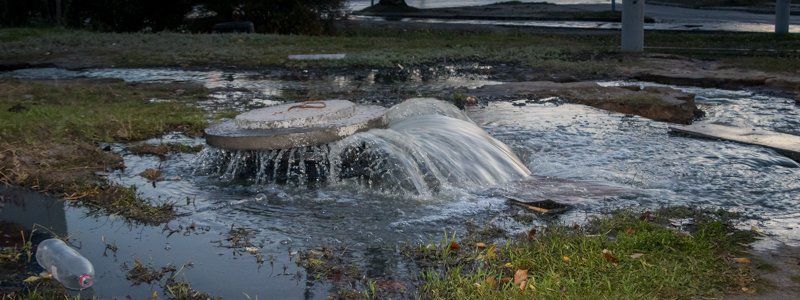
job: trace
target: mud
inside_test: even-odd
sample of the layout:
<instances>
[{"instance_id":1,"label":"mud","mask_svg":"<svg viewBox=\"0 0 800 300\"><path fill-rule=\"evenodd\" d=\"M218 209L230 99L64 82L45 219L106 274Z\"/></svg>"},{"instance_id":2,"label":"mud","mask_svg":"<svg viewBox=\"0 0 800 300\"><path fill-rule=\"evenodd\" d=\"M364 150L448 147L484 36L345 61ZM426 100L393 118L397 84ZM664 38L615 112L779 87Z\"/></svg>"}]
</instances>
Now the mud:
<instances>
[{"instance_id":1,"label":"mud","mask_svg":"<svg viewBox=\"0 0 800 300\"><path fill-rule=\"evenodd\" d=\"M653 55L631 58L629 62L619 68L622 75L634 79L668 84L718 88L727 89L760 88L791 95L800 99L800 76L796 73L785 73L769 72L731 67L719 62L692 59L676 56Z\"/></svg>"},{"instance_id":2,"label":"mud","mask_svg":"<svg viewBox=\"0 0 800 300\"><path fill-rule=\"evenodd\" d=\"M665 87L630 87L602 86L590 81L567 83L560 83L544 81L536 82L513 82L500 85L485 86L475 90L472 95L485 99L503 98L508 99L529 99L533 101L549 98L558 98L563 99L567 102L582 104L610 111L641 116L654 120L684 124L691 124L694 118L702 114L694 102L694 95L671 88ZM525 103L515 103L520 106Z\"/></svg>"}]
</instances>

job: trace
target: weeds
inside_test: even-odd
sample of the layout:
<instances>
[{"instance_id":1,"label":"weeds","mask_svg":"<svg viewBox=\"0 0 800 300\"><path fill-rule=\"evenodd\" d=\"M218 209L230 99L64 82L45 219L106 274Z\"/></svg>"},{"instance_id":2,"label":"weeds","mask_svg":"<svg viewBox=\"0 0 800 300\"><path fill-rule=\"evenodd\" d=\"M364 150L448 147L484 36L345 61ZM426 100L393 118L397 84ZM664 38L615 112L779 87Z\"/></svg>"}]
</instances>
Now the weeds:
<instances>
[{"instance_id":1,"label":"weeds","mask_svg":"<svg viewBox=\"0 0 800 300\"><path fill-rule=\"evenodd\" d=\"M677 298L718 296L736 290L753 289L755 278L749 265L740 263L734 258L743 254L743 244L753 240L752 233L734 229L727 220L710 213L695 213L691 232L682 232L664 225L668 212L639 215L628 212L618 212L609 217L592 220L587 228L552 227L537 233L532 240L510 242L504 245L459 245L453 236L448 236L437 245L430 244L410 253L414 261L423 268L421 292L424 298L445 299L478 299L497 298L508 299L538 297L551 298Z\"/></svg>"},{"instance_id":2,"label":"weeds","mask_svg":"<svg viewBox=\"0 0 800 300\"><path fill-rule=\"evenodd\" d=\"M172 219L176 216L173 203L167 202L156 204L151 203L140 196L134 186L126 187L110 184L97 184L74 188L75 194L63 196L68 200L77 201L83 205L89 206L92 210L101 210L110 214L116 214L141 223L155 225L164 223Z\"/></svg>"},{"instance_id":3,"label":"weeds","mask_svg":"<svg viewBox=\"0 0 800 300\"><path fill-rule=\"evenodd\" d=\"M151 284L151 283L160 281L162 277L169 273L173 275L177 272L177 268L171 264L158 269L151 266L142 264L138 258L134 260L132 267L127 266L127 264L123 264L123 270L127 270L126 279L132 282L134 286L144 283Z\"/></svg>"}]
</instances>

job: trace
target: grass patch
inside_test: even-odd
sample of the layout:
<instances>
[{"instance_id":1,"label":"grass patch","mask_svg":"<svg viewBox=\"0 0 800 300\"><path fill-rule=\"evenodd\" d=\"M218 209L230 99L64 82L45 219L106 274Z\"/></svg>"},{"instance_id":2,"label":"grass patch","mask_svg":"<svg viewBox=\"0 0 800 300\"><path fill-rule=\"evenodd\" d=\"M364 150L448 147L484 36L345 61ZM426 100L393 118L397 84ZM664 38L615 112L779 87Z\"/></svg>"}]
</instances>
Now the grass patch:
<instances>
[{"instance_id":1,"label":"grass patch","mask_svg":"<svg viewBox=\"0 0 800 300\"><path fill-rule=\"evenodd\" d=\"M158 269L148 265L143 264L139 259L135 259L132 266L123 265L123 269L127 270L126 277L135 286L144 283L150 284L154 282L159 282L165 275L170 274L175 275L177 268L171 264Z\"/></svg>"},{"instance_id":2,"label":"grass patch","mask_svg":"<svg viewBox=\"0 0 800 300\"><path fill-rule=\"evenodd\" d=\"M147 224L155 225L165 223L172 219L176 216L173 203L168 202L158 203L152 203L148 200L141 197L134 186L126 187L122 187L117 185L99 184L93 184L82 187L75 188L76 196L69 195L65 196L68 200L77 201L81 204L89 206L94 209L108 213L120 215L132 220Z\"/></svg>"},{"instance_id":3,"label":"grass patch","mask_svg":"<svg viewBox=\"0 0 800 300\"><path fill-rule=\"evenodd\" d=\"M187 105L186 101L194 100L205 95L205 90L198 87L190 87L188 93L185 86L155 85L132 85L119 82L94 82L83 80L49 83L12 80L1 80L0 85L0 139L7 141L35 142L44 138L58 142L63 142L74 139L90 141L121 141L140 140L158 135L167 131L182 131L196 135L200 134L205 125L204 113L198 108ZM165 103L149 103L148 100L153 98L183 100Z\"/></svg>"},{"instance_id":4,"label":"grass patch","mask_svg":"<svg viewBox=\"0 0 800 300\"><path fill-rule=\"evenodd\" d=\"M165 293L170 299L187 300L201 300L218 299L222 298L212 296L208 293L196 290L192 287L190 283L183 281L169 281L164 287Z\"/></svg>"},{"instance_id":5,"label":"grass patch","mask_svg":"<svg viewBox=\"0 0 800 300\"><path fill-rule=\"evenodd\" d=\"M98 148L97 142L129 141L150 138L171 131L181 131L193 135L199 135L206 124L204 112L190 103L206 93L203 88L183 85L132 85L119 82L103 82L83 80L74 80L54 82L37 82L3 79L0 83L0 183L28 187L138 221L155 224L167 221L175 215L172 205L167 203L155 204L140 198L134 189L107 184L98 178L95 172L124 167L120 156ZM152 98L174 100L169 102L149 103Z\"/></svg>"},{"instance_id":6,"label":"grass patch","mask_svg":"<svg viewBox=\"0 0 800 300\"><path fill-rule=\"evenodd\" d=\"M445 62L476 61L487 63L505 63L533 68L537 71L572 74L579 77L613 75L619 63L616 59L620 43L618 35L599 31L595 33L548 33L507 30L441 30L345 29L335 36L313 36L257 34L244 35L236 34L123 33L104 33L74 30L18 28L0 29L0 63L52 63L69 67L214 66L239 66L251 68L267 66L306 67L312 66L333 67L392 67ZM699 51L691 49L703 48L770 49L781 51L800 49L800 35L777 36L766 33L647 32L646 46L677 48L672 50L656 50L660 52L675 52L692 57L709 58L733 58L730 63L737 63L739 57L752 57L749 66L772 65L771 63L759 64L761 60L770 60L775 54L743 53L725 54L718 51ZM288 54L347 53L347 58L342 60L302 62L287 60ZM781 59L796 64L800 59L796 54Z\"/></svg>"},{"instance_id":7,"label":"grass patch","mask_svg":"<svg viewBox=\"0 0 800 300\"><path fill-rule=\"evenodd\" d=\"M744 244L753 240L753 234L734 229L726 219L709 212L699 213L693 219L691 232L680 232L664 225L670 220L658 213L640 215L628 212L616 212L612 216L594 220L585 228L550 227L527 240L511 242L504 245L488 245L481 243L461 245L451 236L437 245L428 245L412 251L415 261L426 269L422 276L424 282L421 288L422 298L445 299L518 299L534 297L551 298L611 298L636 299L713 297L744 288L752 289L755 279L749 265L735 263L734 257L743 255Z\"/></svg>"},{"instance_id":8,"label":"grass patch","mask_svg":"<svg viewBox=\"0 0 800 300\"><path fill-rule=\"evenodd\" d=\"M44 300L63 299L67 300L72 299L80 299L80 297L71 297L66 289L56 281L52 280L42 280L33 284L32 284L22 291L14 291L0 295L0 299L5 300Z\"/></svg>"}]
</instances>

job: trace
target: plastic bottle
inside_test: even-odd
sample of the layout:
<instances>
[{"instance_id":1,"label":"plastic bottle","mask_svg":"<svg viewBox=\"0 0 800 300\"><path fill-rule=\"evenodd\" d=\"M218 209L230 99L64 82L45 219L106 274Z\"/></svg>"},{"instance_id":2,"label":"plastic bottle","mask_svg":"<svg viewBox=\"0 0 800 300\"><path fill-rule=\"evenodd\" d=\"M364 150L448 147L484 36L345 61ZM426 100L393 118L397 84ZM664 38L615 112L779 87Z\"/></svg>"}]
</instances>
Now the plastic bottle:
<instances>
[{"instance_id":1,"label":"plastic bottle","mask_svg":"<svg viewBox=\"0 0 800 300\"><path fill-rule=\"evenodd\" d=\"M59 239L52 238L43 241L37 246L36 259L38 263L66 288L76 290L80 290L88 288L92 286L94 279L94 269L92 263L75 250Z\"/></svg>"}]
</instances>

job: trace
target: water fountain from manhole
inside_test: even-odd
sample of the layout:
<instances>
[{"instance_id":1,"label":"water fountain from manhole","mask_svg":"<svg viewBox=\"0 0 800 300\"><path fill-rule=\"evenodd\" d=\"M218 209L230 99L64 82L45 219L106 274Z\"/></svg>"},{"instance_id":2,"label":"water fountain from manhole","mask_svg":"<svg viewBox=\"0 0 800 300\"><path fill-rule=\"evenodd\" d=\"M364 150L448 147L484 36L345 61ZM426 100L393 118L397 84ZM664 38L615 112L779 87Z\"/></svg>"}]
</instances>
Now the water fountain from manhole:
<instances>
[{"instance_id":1,"label":"water fountain from manhole","mask_svg":"<svg viewBox=\"0 0 800 300\"><path fill-rule=\"evenodd\" d=\"M309 181L317 181L327 177L330 163L327 159L329 150L328 144L342 139L355 133L373 128L385 127L386 123L383 117L386 109L380 106L358 105L346 100L324 100L285 104L258 109L243 113L230 120L216 124L206 129L206 139L208 144L213 147L232 151L233 155L228 158L237 161L253 159L255 163L244 165L256 166L258 169L247 172L267 182ZM288 178L294 173L299 178Z\"/></svg>"},{"instance_id":2,"label":"water fountain from manhole","mask_svg":"<svg viewBox=\"0 0 800 300\"><path fill-rule=\"evenodd\" d=\"M300 183L337 182L353 179L370 187L375 186L386 192L429 194L447 186L474 188L485 187L526 177L531 173L508 146L492 137L470 120L465 113L449 103L430 98L414 98L387 109L376 106L358 105L342 100L312 101L268 107L243 113L233 119L214 125L206 130L207 142L212 148L200 155L199 169L210 175L217 175L224 181L244 180L253 183Z\"/></svg>"}]
</instances>

